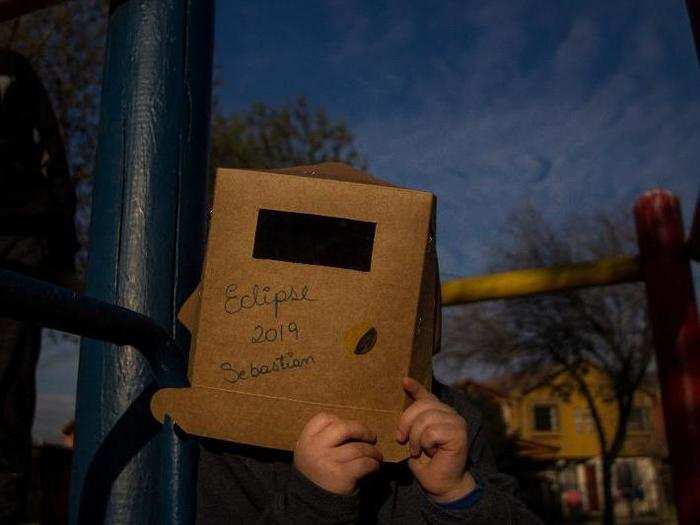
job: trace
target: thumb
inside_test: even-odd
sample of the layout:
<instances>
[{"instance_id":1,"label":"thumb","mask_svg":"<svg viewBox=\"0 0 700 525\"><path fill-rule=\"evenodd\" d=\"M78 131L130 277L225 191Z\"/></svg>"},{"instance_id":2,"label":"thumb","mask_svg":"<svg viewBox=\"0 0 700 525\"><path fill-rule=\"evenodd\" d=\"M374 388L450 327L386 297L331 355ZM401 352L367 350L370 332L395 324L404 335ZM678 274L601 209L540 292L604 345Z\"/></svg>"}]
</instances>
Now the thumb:
<instances>
[{"instance_id":1,"label":"thumb","mask_svg":"<svg viewBox=\"0 0 700 525\"><path fill-rule=\"evenodd\" d=\"M408 396L415 401L426 399L437 399L434 395L427 390L422 384L410 377L404 377L402 385L404 390Z\"/></svg>"}]
</instances>

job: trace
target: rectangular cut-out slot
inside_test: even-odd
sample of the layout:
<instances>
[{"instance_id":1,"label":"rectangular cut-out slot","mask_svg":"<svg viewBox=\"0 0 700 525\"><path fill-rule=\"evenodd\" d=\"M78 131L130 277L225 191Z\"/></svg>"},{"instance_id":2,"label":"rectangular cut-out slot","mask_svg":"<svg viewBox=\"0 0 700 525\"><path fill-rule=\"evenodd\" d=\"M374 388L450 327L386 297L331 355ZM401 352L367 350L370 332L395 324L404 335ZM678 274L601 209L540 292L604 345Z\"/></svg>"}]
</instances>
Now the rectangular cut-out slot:
<instances>
[{"instance_id":1,"label":"rectangular cut-out slot","mask_svg":"<svg viewBox=\"0 0 700 525\"><path fill-rule=\"evenodd\" d=\"M332 267L369 272L371 268L372 254L376 227L375 223L350 219L302 213L260 209L258 215L253 252L253 258Z\"/></svg>"}]
</instances>

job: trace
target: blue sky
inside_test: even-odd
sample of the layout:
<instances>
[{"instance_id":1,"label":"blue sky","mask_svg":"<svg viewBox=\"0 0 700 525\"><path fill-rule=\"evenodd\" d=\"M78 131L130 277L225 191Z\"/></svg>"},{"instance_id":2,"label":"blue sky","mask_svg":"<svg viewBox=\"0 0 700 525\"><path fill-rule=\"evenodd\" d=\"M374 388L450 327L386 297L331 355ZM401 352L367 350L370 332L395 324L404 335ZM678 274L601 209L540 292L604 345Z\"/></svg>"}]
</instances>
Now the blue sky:
<instances>
[{"instance_id":1,"label":"blue sky","mask_svg":"<svg viewBox=\"0 0 700 525\"><path fill-rule=\"evenodd\" d=\"M219 97L224 112L241 111L257 100L276 106L302 94L335 118L344 120L356 136L356 144L375 175L405 186L430 190L438 196L438 245L443 278L480 273L489 266L488 247L500 236L507 214L529 200L555 223L571 213L631 207L636 196L655 185L671 189L681 198L688 224L700 183L696 168L700 163L700 76L683 1L609 1L465 0L454 2L353 2L345 1L303 2L218 1L215 59L220 82ZM56 361L40 366L40 391L62 393L74 378L75 352L64 348L58 381L42 381L41 366L57 369Z\"/></svg>"},{"instance_id":2,"label":"blue sky","mask_svg":"<svg viewBox=\"0 0 700 525\"><path fill-rule=\"evenodd\" d=\"M373 174L404 185L431 190L438 195L440 258L444 277L476 273L485 269L484 247L496 236L507 213L529 199L554 220L573 211L631 204L640 191L660 184L681 195L689 213L698 185L691 175L700 158L698 89L700 78L683 1L556 2L492 0L448 2L265 2L218 2L216 61L221 82L220 98L225 111L242 110L255 100L277 105L300 93L349 124Z\"/></svg>"}]
</instances>

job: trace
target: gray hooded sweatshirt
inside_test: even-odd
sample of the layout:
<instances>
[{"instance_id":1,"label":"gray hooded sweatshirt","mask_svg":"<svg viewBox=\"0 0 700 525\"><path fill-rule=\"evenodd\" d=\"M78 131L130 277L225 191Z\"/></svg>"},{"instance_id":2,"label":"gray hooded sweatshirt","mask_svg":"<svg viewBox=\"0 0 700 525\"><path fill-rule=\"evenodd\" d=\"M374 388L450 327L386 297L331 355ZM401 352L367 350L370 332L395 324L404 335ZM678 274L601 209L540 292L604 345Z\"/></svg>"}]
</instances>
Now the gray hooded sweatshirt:
<instances>
[{"instance_id":1,"label":"gray hooded sweatshirt","mask_svg":"<svg viewBox=\"0 0 700 525\"><path fill-rule=\"evenodd\" d=\"M205 440L201 447L198 492L197 523L206 524L356 524L389 523L412 524L534 524L541 523L515 496L516 485L513 479L498 472L483 429L480 415L460 392L442 387L435 391L443 401L456 409L468 422L469 444L468 468L478 482L480 493L471 506L461 509L450 509L433 502L422 490L410 471L406 461L395 464L385 463L379 471L362 480L359 489L350 496L333 494L316 485L293 467L291 453Z\"/></svg>"}]
</instances>

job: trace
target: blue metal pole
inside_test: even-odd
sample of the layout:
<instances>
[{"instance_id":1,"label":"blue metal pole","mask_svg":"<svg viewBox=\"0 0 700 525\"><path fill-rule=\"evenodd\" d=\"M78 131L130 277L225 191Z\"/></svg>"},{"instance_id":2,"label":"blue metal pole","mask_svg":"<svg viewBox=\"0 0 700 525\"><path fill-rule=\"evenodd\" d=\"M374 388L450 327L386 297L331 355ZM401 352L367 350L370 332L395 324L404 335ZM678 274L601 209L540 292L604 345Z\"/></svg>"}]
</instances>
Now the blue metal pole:
<instances>
[{"instance_id":1,"label":"blue metal pole","mask_svg":"<svg viewBox=\"0 0 700 525\"><path fill-rule=\"evenodd\" d=\"M200 278L206 211L207 167L213 36L213 0L113 0L110 9L90 241L87 294L144 314L170 330L180 344L187 348L187 333L176 321L177 311ZM152 370L134 347L117 348L85 338L81 346L76 413L76 441L70 503L71 523L99 523L150 524L165 520L182 523L193 522L196 496L196 447L182 440L171 424L161 428L151 417L148 404L155 387ZM164 485L181 499L176 506L160 500ZM162 470L162 462L175 467Z\"/></svg>"},{"instance_id":2,"label":"blue metal pole","mask_svg":"<svg viewBox=\"0 0 700 525\"><path fill-rule=\"evenodd\" d=\"M160 487L161 495L160 525L168 525L186 523L193 523L195 515L194 496L196 488L191 481L196 479L196 460L199 450L197 441L195 437L185 435L174 423L172 419L166 415L161 431L161 443L163 454L163 460L161 466L161 483Z\"/></svg>"}]
</instances>

